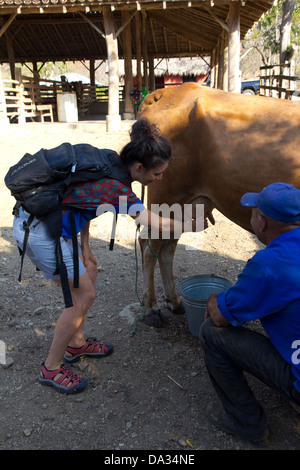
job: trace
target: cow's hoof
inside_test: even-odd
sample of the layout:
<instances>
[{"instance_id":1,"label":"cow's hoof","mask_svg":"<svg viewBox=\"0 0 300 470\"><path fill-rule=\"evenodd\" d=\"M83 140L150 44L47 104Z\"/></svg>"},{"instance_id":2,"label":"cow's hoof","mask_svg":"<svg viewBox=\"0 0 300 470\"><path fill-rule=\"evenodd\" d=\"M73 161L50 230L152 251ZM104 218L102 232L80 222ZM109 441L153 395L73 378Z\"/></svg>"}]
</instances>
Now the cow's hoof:
<instances>
[{"instance_id":1,"label":"cow's hoof","mask_svg":"<svg viewBox=\"0 0 300 470\"><path fill-rule=\"evenodd\" d=\"M167 319L164 316L160 311L152 310L149 313L144 316L144 320L146 324L155 328L161 328L165 327L168 323Z\"/></svg>"},{"instance_id":2,"label":"cow's hoof","mask_svg":"<svg viewBox=\"0 0 300 470\"><path fill-rule=\"evenodd\" d=\"M185 310L182 302L178 303L180 304L175 305L170 301L166 299L166 305L168 309L172 311L172 313L177 314L184 314L185 312Z\"/></svg>"}]
</instances>

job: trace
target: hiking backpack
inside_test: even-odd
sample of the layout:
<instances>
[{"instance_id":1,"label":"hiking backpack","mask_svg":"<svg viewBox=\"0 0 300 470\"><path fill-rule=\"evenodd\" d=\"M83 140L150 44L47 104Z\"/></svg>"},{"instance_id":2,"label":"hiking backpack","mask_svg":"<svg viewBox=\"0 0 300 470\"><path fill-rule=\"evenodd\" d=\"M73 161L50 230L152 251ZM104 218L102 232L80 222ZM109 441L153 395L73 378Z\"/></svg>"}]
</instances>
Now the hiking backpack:
<instances>
[{"instance_id":1,"label":"hiking backpack","mask_svg":"<svg viewBox=\"0 0 300 470\"><path fill-rule=\"evenodd\" d=\"M63 260L60 242L60 238L62 230L62 204L64 193L69 185L107 177L118 180L127 186L131 188L131 178L127 168L122 165L117 153L109 149L99 149L88 144L82 144L72 145L67 142L51 150L42 149L34 155L26 153L19 162L11 167L5 177L5 184L17 201L13 211L14 216L18 216L18 209L22 206L24 210L30 214L28 220L22 224L25 232L24 238L19 279L21 282L21 273L31 222L36 217L44 222L50 235L55 241L56 270L54 274L60 275L64 299L66 308L73 306L66 268ZM70 223L72 231L72 237L74 260L74 274L73 283L74 287L79 287L78 264L78 254L77 237L73 212L73 207L70 211Z\"/></svg>"}]
</instances>

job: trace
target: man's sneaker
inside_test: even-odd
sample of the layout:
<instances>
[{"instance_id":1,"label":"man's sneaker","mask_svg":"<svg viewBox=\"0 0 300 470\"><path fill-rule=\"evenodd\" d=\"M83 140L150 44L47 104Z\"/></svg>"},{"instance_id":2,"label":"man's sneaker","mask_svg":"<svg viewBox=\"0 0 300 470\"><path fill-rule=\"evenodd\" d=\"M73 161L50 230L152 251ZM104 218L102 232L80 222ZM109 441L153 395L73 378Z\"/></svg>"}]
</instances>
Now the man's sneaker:
<instances>
[{"instance_id":1,"label":"man's sneaker","mask_svg":"<svg viewBox=\"0 0 300 470\"><path fill-rule=\"evenodd\" d=\"M253 438L237 429L233 420L225 411L221 404L216 402L209 406L208 413L209 420L220 430L230 434L235 435L242 439L247 441L256 446L262 446L266 445L269 433L267 430L262 437L253 439Z\"/></svg>"}]
</instances>

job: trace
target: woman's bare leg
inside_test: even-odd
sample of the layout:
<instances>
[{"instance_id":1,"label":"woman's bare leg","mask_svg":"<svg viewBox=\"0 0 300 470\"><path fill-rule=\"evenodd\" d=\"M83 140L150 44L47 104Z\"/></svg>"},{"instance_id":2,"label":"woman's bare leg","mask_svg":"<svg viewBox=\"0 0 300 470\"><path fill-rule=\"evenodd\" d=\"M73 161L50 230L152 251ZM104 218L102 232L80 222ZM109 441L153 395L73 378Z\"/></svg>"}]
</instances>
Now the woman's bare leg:
<instances>
[{"instance_id":1,"label":"woman's bare leg","mask_svg":"<svg viewBox=\"0 0 300 470\"><path fill-rule=\"evenodd\" d=\"M93 283L87 271L80 277L79 288L73 288L72 279L70 282L73 303L72 307L64 309L56 325L53 339L48 356L45 362L46 369L53 370L59 368L63 361L63 357L67 346L80 347L85 343L84 331L84 327L86 315L89 309L93 303L95 298L95 292Z\"/></svg>"}]
</instances>

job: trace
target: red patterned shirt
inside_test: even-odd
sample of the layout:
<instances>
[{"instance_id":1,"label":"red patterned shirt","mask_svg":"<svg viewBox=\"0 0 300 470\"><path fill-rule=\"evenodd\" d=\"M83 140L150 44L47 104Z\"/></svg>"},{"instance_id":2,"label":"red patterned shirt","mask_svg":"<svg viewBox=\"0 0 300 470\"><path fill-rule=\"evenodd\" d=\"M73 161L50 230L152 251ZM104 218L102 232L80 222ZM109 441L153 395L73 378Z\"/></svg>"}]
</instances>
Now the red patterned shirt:
<instances>
[{"instance_id":1,"label":"red patterned shirt","mask_svg":"<svg viewBox=\"0 0 300 470\"><path fill-rule=\"evenodd\" d=\"M63 199L63 205L75 208L74 212L76 228L78 234L90 219L91 220L109 209L108 204L112 211L116 213L122 212L122 214L127 213L130 207L137 203L138 213L145 209L140 199L133 193L132 189L126 186L118 180L105 178L95 181L90 181L70 186L67 190ZM63 226L62 235L68 238L72 238L69 217L69 209L63 213ZM101 206L103 206L103 210L101 213Z\"/></svg>"}]
</instances>

